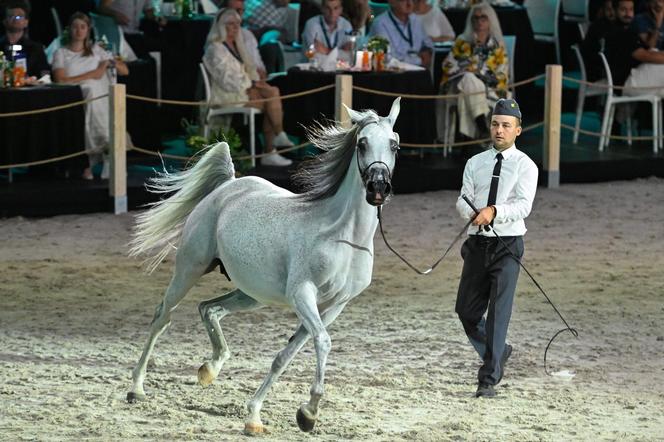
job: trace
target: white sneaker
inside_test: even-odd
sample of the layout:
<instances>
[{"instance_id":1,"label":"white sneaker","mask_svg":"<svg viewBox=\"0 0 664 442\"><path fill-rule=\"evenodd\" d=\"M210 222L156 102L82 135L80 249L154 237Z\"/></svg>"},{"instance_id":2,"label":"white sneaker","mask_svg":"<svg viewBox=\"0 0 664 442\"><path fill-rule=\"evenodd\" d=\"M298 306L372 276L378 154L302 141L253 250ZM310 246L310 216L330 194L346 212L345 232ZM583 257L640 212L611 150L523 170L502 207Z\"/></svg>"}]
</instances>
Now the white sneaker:
<instances>
[{"instance_id":1,"label":"white sneaker","mask_svg":"<svg viewBox=\"0 0 664 442\"><path fill-rule=\"evenodd\" d=\"M276 153L271 153L266 156L261 158L261 164L267 166L280 166L278 167L288 166L292 164L292 160L286 158Z\"/></svg>"},{"instance_id":2,"label":"white sneaker","mask_svg":"<svg viewBox=\"0 0 664 442\"><path fill-rule=\"evenodd\" d=\"M279 147L291 147L295 145L290 141L290 140L287 135L284 131L282 131L276 136L275 137L273 141L273 145Z\"/></svg>"}]
</instances>

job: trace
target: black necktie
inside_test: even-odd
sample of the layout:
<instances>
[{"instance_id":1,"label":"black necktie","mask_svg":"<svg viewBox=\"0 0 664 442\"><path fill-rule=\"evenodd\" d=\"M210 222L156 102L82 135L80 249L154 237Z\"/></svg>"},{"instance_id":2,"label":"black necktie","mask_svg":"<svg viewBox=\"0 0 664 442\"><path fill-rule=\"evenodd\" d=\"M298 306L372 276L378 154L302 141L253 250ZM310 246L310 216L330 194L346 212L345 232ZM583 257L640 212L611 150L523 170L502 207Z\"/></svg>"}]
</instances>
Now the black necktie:
<instances>
[{"instance_id":1,"label":"black necktie","mask_svg":"<svg viewBox=\"0 0 664 442\"><path fill-rule=\"evenodd\" d=\"M493 171L489 193L488 199L487 206L495 205L496 201L497 191L498 187L503 156L500 152L495 155L496 161ZM493 221L489 224L493 227Z\"/></svg>"}]
</instances>

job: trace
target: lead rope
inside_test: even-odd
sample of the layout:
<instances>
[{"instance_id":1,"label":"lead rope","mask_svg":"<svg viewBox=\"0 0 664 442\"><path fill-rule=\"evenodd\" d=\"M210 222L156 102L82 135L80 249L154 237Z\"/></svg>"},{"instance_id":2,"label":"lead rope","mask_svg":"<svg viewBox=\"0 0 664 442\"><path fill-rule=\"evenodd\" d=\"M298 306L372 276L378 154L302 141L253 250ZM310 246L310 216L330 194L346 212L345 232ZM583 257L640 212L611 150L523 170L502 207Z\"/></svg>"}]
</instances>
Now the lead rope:
<instances>
[{"instance_id":1,"label":"lead rope","mask_svg":"<svg viewBox=\"0 0 664 442\"><path fill-rule=\"evenodd\" d=\"M472 221L472 219L466 224L442 255L429 269L422 271L414 266L391 246L387 240L383 230L381 206L377 206L377 215L379 222L380 231L384 242L390 251L396 255L400 259L410 268L418 274L421 275L426 275L432 272L447 255L452 248L467 230Z\"/></svg>"},{"instance_id":2,"label":"lead rope","mask_svg":"<svg viewBox=\"0 0 664 442\"><path fill-rule=\"evenodd\" d=\"M511 257L515 260L531 279L536 286L560 318L566 327L555 333L549 341L545 349L543 358L544 370L547 375L552 376L554 375L547 370L547 354L550 346L558 335L568 330L575 338L578 338L578 334L577 330L569 326L569 325L560 312L545 292L541 286L523 264L519 258L515 256L507 245L494 229L488 226L484 226L486 232L487 231L491 230L496 238L497 238ZM477 215L479 211L467 197L466 195L462 195L462 197L465 201Z\"/></svg>"}]
</instances>

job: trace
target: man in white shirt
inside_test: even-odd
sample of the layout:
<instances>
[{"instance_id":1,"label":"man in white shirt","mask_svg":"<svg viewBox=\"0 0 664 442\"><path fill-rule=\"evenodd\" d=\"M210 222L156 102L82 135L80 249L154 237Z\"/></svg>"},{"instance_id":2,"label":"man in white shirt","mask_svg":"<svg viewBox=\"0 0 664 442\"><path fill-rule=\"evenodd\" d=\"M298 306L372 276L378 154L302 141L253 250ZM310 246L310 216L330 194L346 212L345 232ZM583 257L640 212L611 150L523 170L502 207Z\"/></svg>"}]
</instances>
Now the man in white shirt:
<instances>
[{"instance_id":1,"label":"man in white shirt","mask_svg":"<svg viewBox=\"0 0 664 442\"><path fill-rule=\"evenodd\" d=\"M347 37L353 30L352 26L348 20L341 16L342 12L342 7L341 0L323 0L322 7L322 14L312 17L306 22L302 36L302 46L305 51L312 45L317 53L327 54L335 48L346 50L350 49L350 42Z\"/></svg>"},{"instance_id":2,"label":"man in white shirt","mask_svg":"<svg viewBox=\"0 0 664 442\"><path fill-rule=\"evenodd\" d=\"M504 365L512 351L512 347L505 343L520 266L514 256L521 258L524 252L523 236L526 232L524 220L530 213L537 187L538 169L534 162L525 154L517 149L514 142L521 132L521 114L518 104L513 99L500 99L495 105L491 120L491 134L493 148L471 157L465 166L462 189L456 207L462 218L468 220L475 217L468 231L469 236L462 246L461 252L464 262L455 309L470 341L483 361L478 373L478 386L475 397L494 397L496 393L494 387L502 380ZM464 200L463 195L470 199L476 207L481 208L477 216ZM505 245L493 234L492 229L501 237Z\"/></svg>"}]
</instances>

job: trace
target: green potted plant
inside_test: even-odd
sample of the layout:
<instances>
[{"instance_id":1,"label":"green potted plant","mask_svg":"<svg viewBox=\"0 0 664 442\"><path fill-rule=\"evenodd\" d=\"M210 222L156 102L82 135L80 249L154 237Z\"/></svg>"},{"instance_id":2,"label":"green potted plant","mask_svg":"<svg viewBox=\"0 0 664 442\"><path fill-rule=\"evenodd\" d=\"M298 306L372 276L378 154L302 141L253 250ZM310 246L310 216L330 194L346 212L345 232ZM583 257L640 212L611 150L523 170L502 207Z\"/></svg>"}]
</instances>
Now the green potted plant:
<instances>
[{"instance_id":1,"label":"green potted plant","mask_svg":"<svg viewBox=\"0 0 664 442\"><path fill-rule=\"evenodd\" d=\"M222 141L228 143L230 152L235 168L237 175L242 175L248 171L251 167L251 163L250 159L246 159L238 160L239 157L245 157L249 155L247 151L243 148L241 138L233 128L229 128L226 132L220 129L214 132L207 138L197 134L189 134L185 143L187 147L191 150L193 154L210 145Z\"/></svg>"}]
</instances>

